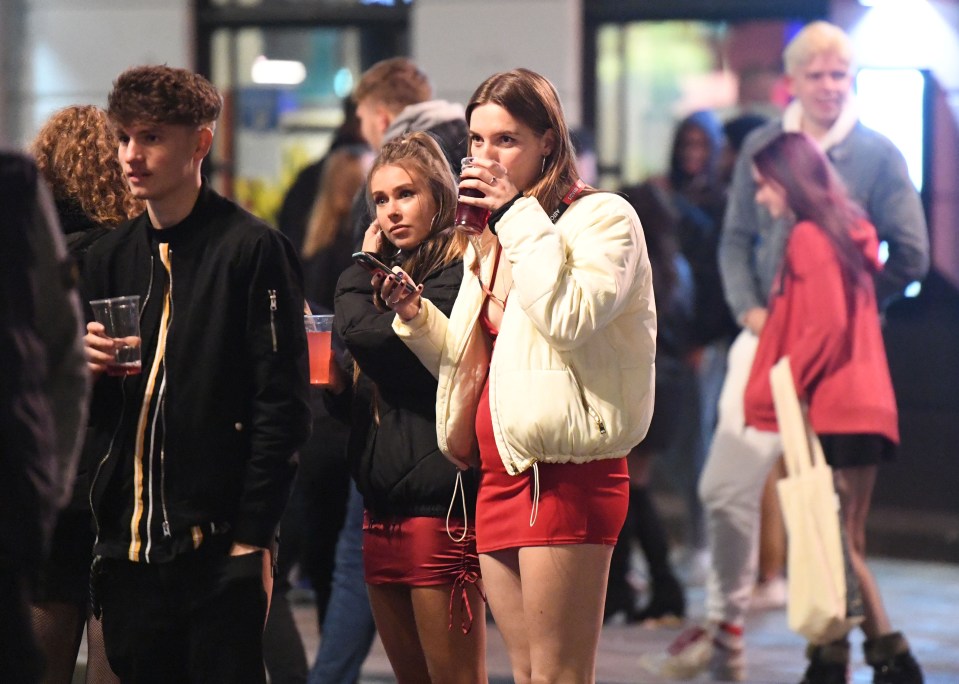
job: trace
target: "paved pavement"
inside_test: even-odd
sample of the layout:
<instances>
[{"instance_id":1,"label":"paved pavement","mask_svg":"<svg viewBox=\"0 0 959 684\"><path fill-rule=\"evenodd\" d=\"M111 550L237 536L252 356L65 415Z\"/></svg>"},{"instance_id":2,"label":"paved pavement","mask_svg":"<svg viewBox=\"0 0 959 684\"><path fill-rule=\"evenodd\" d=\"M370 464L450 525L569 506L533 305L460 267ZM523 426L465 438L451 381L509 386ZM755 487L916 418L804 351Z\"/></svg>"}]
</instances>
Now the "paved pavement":
<instances>
[{"instance_id":1,"label":"paved pavement","mask_svg":"<svg viewBox=\"0 0 959 684\"><path fill-rule=\"evenodd\" d=\"M882 559L873 559L870 564L876 575L894 627L906 633L925 672L927 684L959 684L959 565L953 564ZM802 640L786 628L785 611L779 610L753 614L747 624L746 638L749 663L748 681L752 684L796 684L804 668ZM680 629L648 629L641 626L614 625L603 628L597 670L597 684L660 684L663 680L640 671L638 660L640 653L664 650ZM491 684L511 684L510 668L501 637L491 623L488 638L488 666ZM377 640L364 665L360 684L385 684L395 682L382 646ZM319 642L314 608L307 603L294 606L294 612L308 656L312 661ZM862 664L860 643L863 637L857 632L853 637L853 684L869 684L872 672ZM692 588L688 597L692 621L702 617L703 588ZM85 646L74 682L83 683ZM698 682L714 681L703 677Z\"/></svg>"},{"instance_id":2,"label":"paved pavement","mask_svg":"<svg viewBox=\"0 0 959 684\"><path fill-rule=\"evenodd\" d=\"M876 559L871 561L894 626L906 633L925 672L927 684L959 684L959 565ZM748 622L746 635L749 664L748 682L755 684L796 684L804 671L803 640L787 629L784 610L753 614ZM655 684L666 681L643 673L638 666L639 653L664 649L677 633L678 629L656 629L621 625L605 627L601 640L597 671L597 684L634 684L640 682ZM491 684L511 683L509 665L501 637L491 624L488 639L488 660ZM361 684L381 684L395 681L382 647L377 640L363 668ZM295 611L309 656L314 657L318 641L312 607L299 605ZM871 670L863 665L861 653L861 633L853 634L853 684L871 683ZM689 595L691 619L702 617L703 588L693 588ZM713 681L702 677L699 682Z\"/></svg>"}]
</instances>

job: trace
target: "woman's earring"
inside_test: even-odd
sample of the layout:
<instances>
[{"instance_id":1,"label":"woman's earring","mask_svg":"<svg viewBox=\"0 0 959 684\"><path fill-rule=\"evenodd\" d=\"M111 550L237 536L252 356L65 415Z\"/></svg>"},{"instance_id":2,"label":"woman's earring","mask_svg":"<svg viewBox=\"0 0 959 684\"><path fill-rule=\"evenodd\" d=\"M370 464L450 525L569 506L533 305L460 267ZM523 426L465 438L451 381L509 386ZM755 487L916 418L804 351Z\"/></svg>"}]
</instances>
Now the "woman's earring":
<instances>
[{"instance_id":1,"label":"woman's earring","mask_svg":"<svg viewBox=\"0 0 959 684\"><path fill-rule=\"evenodd\" d=\"M545 166L547 158L548 157L544 155L542 158L541 170L541 174L545 174Z\"/></svg>"}]
</instances>

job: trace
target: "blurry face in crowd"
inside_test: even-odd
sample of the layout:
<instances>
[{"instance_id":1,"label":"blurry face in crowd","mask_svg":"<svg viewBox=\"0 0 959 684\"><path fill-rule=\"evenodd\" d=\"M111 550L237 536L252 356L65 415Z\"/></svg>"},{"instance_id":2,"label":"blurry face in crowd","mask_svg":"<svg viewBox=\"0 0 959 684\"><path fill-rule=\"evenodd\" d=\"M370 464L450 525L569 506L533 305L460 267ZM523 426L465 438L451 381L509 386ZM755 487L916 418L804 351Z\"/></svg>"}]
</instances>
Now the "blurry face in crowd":
<instances>
[{"instance_id":1,"label":"blurry face in crowd","mask_svg":"<svg viewBox=\"0 0 959 684\"><path fill-rule=\"evenodd\" d=\"M436 209L434 202L430 194L420 188L425 184L417 184L404 168L392 165L381 167L374 172L370 181L370 190L376 210L376 220L387 239L399 249L408 250L414 249L428 237Z\"/></svg>"},{"instance_id":2,"label":"blurry face in crowd","mask_svg":"<svg viewBox=\"0 0 959 684\"><path fill-rule=\"evenodd\" d=\"M387 108L379 103L366 98L357 103L356 115L360 123L360 133L373 150L379 150L383 143L383 137L391 121Z\"/></svg>"},{"instance_id":3,"label":"blurry face in crowd","mask_svg":"<svg viewBox=\"0 0 959 684\"><path fill-rule=\"evenodd\" d=\"M791 94L801 102L804 117L803 128L810 124L815 129L805 131L812 133L823 132L831 128L838 118L852 87L853 78L848 60L834 53L825 53L817 55L799 69L798 73L790 75L789 83Z\"/></svg>"},{"instance_id":4,"label":"blurry face in crowd","mask_svg":"<svg viewBox=\"0 0 959 684\"><path fill-rule=\"evenodd\" d=\"M710 142L705 131L695 126L686 128L682 137L679 142L678 150L680 163L683 171L690 176L695 176L705 172L710 157Z\"/></svg>"},{"instance_id":5,"label":"blurry face in crowd","mask_svg":"<svg viewBox=\"0 0 959 684\"><path fill-rule=\"evenodd\" d=\"M134 124L118 129L118 158L125 174L132 193L137 198L155 203L179 196L182 192L195 190L198 165L209 148L206 136L212 141L212 133L209 129L190 126L167 124Z\"/></svg>"},{"instance_id":6,"label":"blurry face in crowd","mask_svg":"<svg viewBox=\"0 0 959 684\"><path fill-rule=\"evenodd\" d=\"M784 188L773 180L763 177L754 166L753 171L753 177L757 187L755 198L756 203L766 208L772 217L776 219L781 218L787 215L789 211L787 203L786 192Z\"/></svg>"},{"instance_id":7,"label":"blurry face in crowd","mask_svg":"<svg viewBox=\"0 0 959 684\"><path fill-rule=\"evenodd\" d=\"M505 167L512 182L519 191L524 192L533 186L542 173L543 158L552 151L552 131L540 136L530 128L511 116L509 112L498 104L489 103L473 108L470 119L470 155L495 161Z\"/></svg>"}]
</instances>

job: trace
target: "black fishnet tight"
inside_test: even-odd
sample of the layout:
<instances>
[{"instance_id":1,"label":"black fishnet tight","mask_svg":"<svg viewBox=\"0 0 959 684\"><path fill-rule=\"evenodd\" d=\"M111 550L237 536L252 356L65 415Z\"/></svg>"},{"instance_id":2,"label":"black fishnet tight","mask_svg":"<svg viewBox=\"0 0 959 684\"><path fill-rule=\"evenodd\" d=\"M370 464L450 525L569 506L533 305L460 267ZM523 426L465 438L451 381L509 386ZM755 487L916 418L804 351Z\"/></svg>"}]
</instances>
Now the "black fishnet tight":
<instances>
[{"instance_id":1,"label":"black fishnet tight","mask_svg":"<svg viewBox=\"0 0 959 684\"><path fill-rule=\"evenodd\" d=\"M84 626L85 607L66 603L48 602L31 607L31 620L36 640L46 660L46 669L41 684L68 684L72 682ZM119 680L113 673L108 664L104 647L101 623L90 615L86 618L87 636L87 650L86 684L119 684Z\"/></svg>"}]
</instances>

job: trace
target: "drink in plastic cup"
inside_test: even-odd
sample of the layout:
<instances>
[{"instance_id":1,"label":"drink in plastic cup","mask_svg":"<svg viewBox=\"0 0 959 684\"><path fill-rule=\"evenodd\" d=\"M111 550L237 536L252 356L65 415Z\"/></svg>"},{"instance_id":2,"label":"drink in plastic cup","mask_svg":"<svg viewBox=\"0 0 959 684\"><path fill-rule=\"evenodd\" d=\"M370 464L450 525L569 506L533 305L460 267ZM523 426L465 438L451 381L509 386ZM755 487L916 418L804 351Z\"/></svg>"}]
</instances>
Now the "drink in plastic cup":
<instances>
[{"instance_id":1,"label":"drink in plastic cup","mask_svg":"<svg viewBox=\"0 0 959 684\"><path fill-rule=\"evenodd\" d=\"M103 325L107 336L124 343L115 349L115 361L107 366L106 373L111 376L123 376L139 374L141 370L141 358L139 316L139 296L134 295L95 300L90 301L96 321Z\"/></svg>"},{"instance_id":2,"label":"drink in plastic cup","mask_svg":"<svg viewBox=\"0 0 959 684\"><path fill-rule=\"evenodd\" d=\"M310 375L310 383L314 385L330 385L331 346L333 315L305 315L304 320L306 329L309 353Z\"/></svg>"},{"instance_id":3,"label":"drink in plastic cup","mask_svg":"<svg viewBox=\"0 0 959 684\"><path fill-rule=\"evenodd\" d=\"M491 213L487 208L457 202L454 223L455 228L469 235L479 235L486 226ZM460 188L458 194L470 197L482 197L486 196L481 191L470 188ZM461 161L461 170L470 167L474 157L464 157Z\"/></svg>"}]
</instances>

